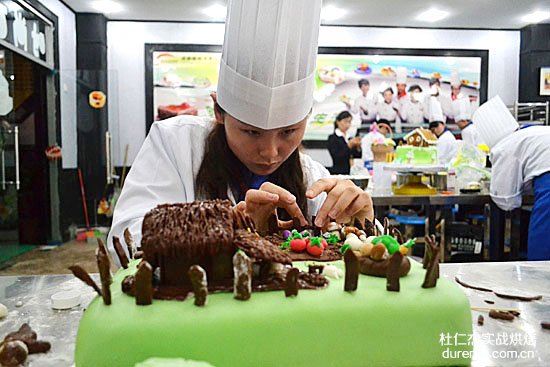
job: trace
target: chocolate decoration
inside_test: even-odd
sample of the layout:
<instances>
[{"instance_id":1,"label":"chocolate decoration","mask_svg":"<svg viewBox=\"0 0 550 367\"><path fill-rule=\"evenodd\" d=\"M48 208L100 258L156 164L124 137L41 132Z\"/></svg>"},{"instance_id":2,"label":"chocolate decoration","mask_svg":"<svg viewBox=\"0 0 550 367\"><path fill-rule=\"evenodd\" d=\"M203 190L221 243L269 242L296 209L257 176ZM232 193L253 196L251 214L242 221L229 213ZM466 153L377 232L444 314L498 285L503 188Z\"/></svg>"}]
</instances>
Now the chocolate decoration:
<instances>
[{"instance_id":1,"label":"chocolate decoration","mask_svg":"<svg viewBox=\"0 0 550 367\"><path fill-rule=\"evenodd\" d=\"M392 227L392 236L401 244L405 243L407 241L405 241L403 236L399 229L394 227L393 229Z\"/></svg>"},{"instance_id":2,"label":"chocolate decoration","mask_svg":"<svg viewBox=\"0 0 550 367\"><path fill-rule=\"evenodd\" d=\"M134 259L142 259L144 254L143 251L136 251L134 254Z\"/></svg>"},{"instance_id":3,"label":"chocolate decoration","mask_svg":"<svg viewBox=\"0 0 550 367\"><path fill-rule=\"evenodd\" d=\"M391 291L398 292L400 291L400 284L399 280L400 276L399 274L403 258L403 254L398 251L392 255L389 260L389 265L387 271L387 291Z\"/></svg>"},{"instance_id":4,"label":"chocolate decoration","mask_svg":"<svg viewBox=\"0 0 550 367\"><path fill-rule=\"evenodd\" d=\"M128 228L126 228L123 233L126 245L127 245L129 257L130 259L134 259L134 241L132 236Z\"/></svg>"},{"instance_id":5,"label":"chocolate decoration","mask_svg":"<svg viewBox=\"0 0 550 367\"><path fill-rule=\"evenodd\" d=\"M28 354L28 349L26 345L22 341L16 340L12 340L14 341L5 342L0 345L0 365L7 367L17 367L23 365L27 358Z\"/></svg>"},{"instance_id":6,"label":"chocolate decoration","mask_svg":"<svg viewBox=\"0 0 550 367\"><path fill-rule=\"evenodd\" d=\"M484 317L481 315L479 315L478 318L477 323L479 326L483 326L484 324Z\"/></svg>"},{"instance_id":7,"label":"chocolate decoration","mask_svg":"<svg viewBox=\"0 0 550 367\"><path fill-rule=\"evenodd\" d=\"M366 237L375 236L377 231L375 226L374 223L366 219L364 225L364 230L366 234Z\"/></svg>"},{"instance_id":8,"label":"chocolate decoration","mask_svg":"<svg viewBox=\"0 0 550 367\"><path fill-rule=\"evenodd\" d=\"M244 230L236 230L234 240L233 242L235 246L245 252L250 257L256 260L261 260L275 262L285 264L291 264L292 261L288 254L284 252L276 245L262 237Z\"/></svg>"},{"instance_id":9,"label":"chocolate decoration","mask_svg":"<svg viewBox=\"0 0 550 367\"><path fill-rule=\"evenodd\" d=\"M487 292L494 292L490 289L481 287L470 285L464 282L457 277L459 276L455 276L455 280L456 282L464 287L476 290ZM488 303L490 302L485 301Z\"/></svg>"},{"instance_id":10,"label":"chocolate decoration","mask_svg":"<svg viewBox=\"0 0 550 367\"><path fill-rule=\"evenodd\" d=\"M69 267L69 268L75 277L76 277L91 287L101 296L102 294L101 290L95 282L90 276L83 268L78 265L76 265Z\"/></svg>"},{"instance_id":11,"label":"chocolate decoration","mask_svg":"<svg viewBox=\"0 0 550 367\"><path fill-rule=\"evenodd\" d=\"M508 311L508 312L516 317L518 317L522 314L519 311L512 310Z\"/></svg>"},{"instance_id":12,"label":"chocolate decoration","mask_svg":"<svg viewBox=\"0 0 550 367\"><path fill-rule=\"evenodd\" d=\"M137 271L135 275L135 291L136 305L148 305L152 304L153 294L152 277L153 279L153 270L150 264L146 261L142 261L139 265Z\"/></svg>"},{"instance_id":13,"label":"chocolate decoration","mask_svg":"<svg viewBox=\"0 0 550 367\"><path fill-rule=\"evenodd\" d=\"M112 279L110 271L110 261L104 244L102 240L98 238L98 248L96 254L96 259L99 272L102 290L101 294L105 305L111 305L111 297L110 286L112 282Z\"/></svg>"},{"instance_id":14,"label":"chocolate decoration","mask_svg":"<svg viewBox=\"0 0 550 367\"><path fill-rule=\"evenodd\" d=\"M273 212L268 218L268 234L277 233L279 232L278 218L277 217Z\"/></svg>"},{"instance_id":15,"label":"chocolate decoration","mask_svg":"<svg viewBox=\"0 0 550 367\"><path fill-rule=\"evenodd\" d=\"M491 318L504 320L509 321L513 321L515 317L514 315L506 311L500 311L492 309L489 311L489 315Z\"/></svg>"},{"instance_id":16,"label":"chocolate decoration","mask_svg":"<svg viewBox=\"0 0 550 367\"><path fill-rule=\"evenodd\" d=\"M312 264L308 265L308 273L313 274L322 274L324 267L324 265L319 265Z\"/></svg>"},{"instance_id":17,"label":"chocolate decoration","mask_svg":"<svg viewBox=\"0 0 550 367\"><path fill-rule=\"evenodd\" d=\"M363 223L356 217L354 217L353 222L353 226L359 229L364 231L365 227Z\"/></svg>"},{"instance_id":18,"label":"chocolate decoration","mask_svg":"<svg viewBox=\"0 0 550 367\"><path fill-rule=\"evenodd\" d=\"M484 300L485 303L489 304L493 304L496 302L489 300Z\"/></svg>"},{"instance_id":19,"label":"chocolate decoration","mask_svg":"<svg viewBox=\"0 0 550 367\"><path fill-rule=\"evenodd\" d=\"M292 269L289 269L286 275L285 286L285 295L286 297L297 296L298 292L298 276L300 272L299 269L295 268L290 268Z\"/></svg>"},{"instance_id":20,"label":"chocolate decoration","mask_svg":"<svg viewBox=\"0 0 550 367\"><path fill-rule=\"evenodd\" d=\"M387 270L389 266L390 259L386 259L381 261L376 261L367 256L363 256L358 258L359 262L359 269L361 274L379 277L387 277ZM399 277L404 277L410 272L411 266L408 256L403 256L401 263L399 267Z\"/></svg>"},{"instance_id":21,"label":"chocolate decoration","mask_svg":"<svg viewBox=\"0 0 550 367\"><path fill-rule=\"evenodd\" d=\"M195 300L194 303L197 306L205 306L207 302L208 291L207 284L207 279L206 272L201 267L197 265L192 265L189 269L188 273L190 278Z\"/></svg>"},{"instance_id":22,"label":"chocolate decoration","mask_svg":"<svg viewBox=\"0 0 550 367\"><path fill-rule=\"evenodd\" d=\"M541 323L541 327L544 329L550 330L550 322L546 322L544 321L542 322Z\"/></svg>"},{"instance_id":23,"label":"chocolate decoration","mask_svg":"<svg viewBox=\"0 0 550 367\"><path fill-rule=\"evenodd\" d=\"M129 261L127 256L120 242L120 240L117 236L113 236L113 246L118 257L121 265L125 270L126 268L127 270ZM98 243L99 241L101 239L98 239Z\"/></svg>"},{"instance_id":24,"label":"chocolate decoration","mask_svg":"<svg viewBox=\"0 0 550 367\"><path fill-rule=\"evenodd\" d=\"M233 289L234 298L240 300L246 300L250 299L252 291L252 261L244 252L238 251L233 257L234 285L234 291Z\"/></svg>"},{"instance_id":25,"label":"chocolate decoration","mask_svg":"<svg viewBox=\"0 0 550 367\"><path fill-rule=\"evenodd\" d=\"M355 291L357 288L358 284L359 268L359 264L357 256L355 255L353 251L347 250L344 255L345 269L345 275L344 290L348 292Z\"/></svg>"},{"instance_id":26,"label":"chocolate decoration","mask_svg":"<svg viewBox=\"0 0 550 367\"><path fill-rule=\"evenodd\" d=\"M133 275L127 275L123 280L121 284L121 288L124 293L133 296L135 296L135 276Z\"/></svg>"},{"instance_id":27,"label":"chocolate decoration","mask_svg":"<svg viewBox=\"0 0 550 367\"><path fill-rule=\"evenodd\" d=\"M497 296L501 298L516 300L529 302L542 299L542 295L528 296L524 296L511 294L507 294L493 291L492 289L476 286L466 283L460 279L455 275L455 281L464 287L485 292L492 292ZM491 301L484 300L485 302L491 304Z\"/></svg>"},{"instance_id":28,"label":"chocolate decoration","mask_svg":"<svg viewBox=\"0 0 550 367\"><path fill-rule=\"evenodd\" d=\"M10 333L4 338L4 343L17 340L23 342L27 346L28 350L28 354L44 353L50 350L51 346L49 342L42 341L38 341L36 332L31 329L29 325L25 323L20 328L18 331Z\"/></svg>"},{"instance_id":29,"label":"chocolate decoration","mask_svg":"<svg viewBox=\"0 0 550 367\"><path fill-rule=\"evenodd\" d=\"M391 227L389 220L387 217L385 217L383 223L384 227L384 231L383 235L390 235Z\"/></svg>"},{"instance_id":30,"label":"chocolate decoration","mask_svg":"<svg viewBox=\"0 0 550 367\"><path fill-rule=\"evenodd\" d=\"M437 243L433 234L431 237L425 236L426 244L426 249L429 253L428 257L428 261L425 278L421 288L433 288L436 286L439 275L439 265L440 247Z\"/></svg>"}]
</instances>

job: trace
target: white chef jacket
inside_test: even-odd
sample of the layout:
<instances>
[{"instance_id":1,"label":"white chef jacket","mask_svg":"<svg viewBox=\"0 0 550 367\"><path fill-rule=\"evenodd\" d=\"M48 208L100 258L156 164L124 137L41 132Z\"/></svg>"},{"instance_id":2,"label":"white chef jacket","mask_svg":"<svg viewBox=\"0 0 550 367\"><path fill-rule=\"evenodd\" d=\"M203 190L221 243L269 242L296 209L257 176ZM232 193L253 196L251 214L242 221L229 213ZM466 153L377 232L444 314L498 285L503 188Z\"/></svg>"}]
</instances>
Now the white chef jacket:
<instances>
[{"instance_id":1,"label":"white chef jacket","mask_svg":"<svg viewBox=\"0 0 550 367\"><path fill-rule=\"evenodd\" d=\"M490 156L492 167L492 173L490 193L493 200L502 210L510 210L521 207L523 189L529 187L533 179L545 173L550 171L550 126L532 126L515 132L498 142L491 151Z\"/></svg>"},{"instance_id":2,"label":"white chef jacket","mask_svg":"<svg viewBox=\"0 0 550 367\"><path fill-rule=\"evenodd\" d=\"M403 118L402 126L418 127L424 125L425 108L424 104L418 101L414 102L410 98L403 103L400 112L402 120Z\"/></svg>"},{"instance_id":3,"label":"white chef jacket","mask_svg":"<svg viewBox=\"0 0 550 367\"><path fill-rule=\"evenodd\" d=\"M355 99L350 111L355 114L359 114L361 121L375 121L377 114L377 107L373 92L369 91L365 97L362 93ZM361 108L362 107L368 111L366 115Z\"/></svg>"},{"instance_id":4,"label":"white chef jacket","mask_svg":"<svg viewBox=\"0 0 550 367\"><path fill-rule=\"evenodd\" d=\"M361 142L362 155L362 159L364 162L367 161L373 161L374 157L374 155L371 148L372 147L372 143L374 139L384 139L385 137L384 135L379 132L376 132L372 131L362 137Z\"/></svg>"},{"instance_id":5,"label":"white chef jacket","mask_svg":"<svg viewBox=\"0 0 550 367\"><path fill-rule=\"evenodd\" d=\"M184 115L153 123L150 131L132 165L115 208L112 225L108 237L108 247L113 255L112 237L116 236L122 239L124 230L128 228L138 246L141 241L141 227L144 215L159 204L168 203L185 203L200 199L195 196L195 180L203 159L206 138L213 125L197 117ZM327 169L306 155L300 154L306 187L310 187L315 181L330 175ZM327 196L323 193L316 198L308 201L308 216L315 215ZM228 188L228 197L235 204L235 199L232 193ZM112 258L118 259L117 255Z\"/></svg>"},{"instance_id":6,"label":"white chef jacket","mask_svg":"<svg viewBox=\"0 0 550 367\"><path fill-rule=\"evenodd\" d=\"M474 124L470 122L461 132L462 138L465 144L475 147L479 145L484 143L481 137Z\"/></svg>"},{"instance_id":7,"label":"white chef jacket","mask_svg":"<svg viewBox=\"0 0 550 367\"><path fill-rule=\"evenodd\" d=\"M396 132L401 132L401 121L396 110L398 110L399 106L397 102L393 101L390 103L386 103L382 98L377 104L377 112L378 112L377 116L378 120L383 119L390 121L394 121L393 127Z\"/></svg>"},{"instance_id":8,"label":"white chef jacket","mask_svg":"<svg viewBox=\"0 0 550 367\"><path fill-rule=\"evenodd\" d=\"M456 143L456 139L452 133L446 129L442 135L438 137L438 143L437 147L438 151L438 157L441 164L445 164L449 163L452 159L456 157L457 151Z\"/></svg>"}]
</instances>

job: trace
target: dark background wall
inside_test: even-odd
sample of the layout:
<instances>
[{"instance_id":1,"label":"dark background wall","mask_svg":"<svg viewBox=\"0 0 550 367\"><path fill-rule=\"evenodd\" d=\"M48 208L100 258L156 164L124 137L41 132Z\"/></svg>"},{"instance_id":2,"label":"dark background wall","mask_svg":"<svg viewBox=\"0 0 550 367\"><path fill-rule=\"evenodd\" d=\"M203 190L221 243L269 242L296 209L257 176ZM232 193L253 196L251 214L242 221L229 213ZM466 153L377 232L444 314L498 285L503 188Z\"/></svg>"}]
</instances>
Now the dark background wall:
<instances>
[{"instance_id":1,"label":"dark background wall","mask_svg":"<svg viewBox=\"0 0 550 367\"><path fill-rule=\"evenodd\" d=\"M95 213L97 209L97 204L104 194L106 181L105 162L105 133L108 127L108 104L100 109L92 108L88 102L89 93L93 91L101 91L108 96L107 85L107 19L102 14L82 13L76 13L77 46L77 126L78 166L82 172L87 200L88 214L91 225L95 224ZM77 170L69 169L62 171L60 176L61 206L61 225L64 239L69 234L65 231L72 222L79 226L83 226L85 222Z\"/></svg>"},{"instance_id":2,"label":"dark background wall","mask_svg":"<svg viewBox=\"0 0 550 367\"><path fill-rule=\"evenodd\" d=\"M519 83L519 102L543 102L550 101L550 96L539 96L540 76L540 67L550 67L550 24L536 24L525 27L521 30L520 60Z\"/></svg>"}]
</instances>

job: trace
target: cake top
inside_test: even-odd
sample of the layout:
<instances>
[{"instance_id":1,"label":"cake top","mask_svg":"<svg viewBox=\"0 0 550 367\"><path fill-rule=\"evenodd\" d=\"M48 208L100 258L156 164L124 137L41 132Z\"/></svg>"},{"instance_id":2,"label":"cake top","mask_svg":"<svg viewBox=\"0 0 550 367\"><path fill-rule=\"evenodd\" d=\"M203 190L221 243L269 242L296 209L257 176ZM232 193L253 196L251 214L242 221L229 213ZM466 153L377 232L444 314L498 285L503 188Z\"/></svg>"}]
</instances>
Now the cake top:
<instances>
[{"instance_id":1,"label":"cake top","mask_svg":"<svg viewBox=\"0 0 550 367\"><path fill-rule=\"evenodd\" d=\"M208 201L197 201L190 203L166 204L159 205L146 214L143 221L141 246L146 258L153 258L158 254L162 255L177 254L181 256L192 256L213 255L217 253L223 248L232 245L234 236L234 218L231 201L227 200L210 200Z\"/></svg>"},{"instance_id":2,"label":"cake top","mask_svg":"<svg viewBox=\"0 0 550 367\"><path fill-rule=\"evenodd\" d=\"M405 135L403 139L408 145L417 146L421 146L426 144L429 145L434 145L438 144L438 139L430 130L422 128L417 128L406 135Z\"/></svg>"}]
</instances>

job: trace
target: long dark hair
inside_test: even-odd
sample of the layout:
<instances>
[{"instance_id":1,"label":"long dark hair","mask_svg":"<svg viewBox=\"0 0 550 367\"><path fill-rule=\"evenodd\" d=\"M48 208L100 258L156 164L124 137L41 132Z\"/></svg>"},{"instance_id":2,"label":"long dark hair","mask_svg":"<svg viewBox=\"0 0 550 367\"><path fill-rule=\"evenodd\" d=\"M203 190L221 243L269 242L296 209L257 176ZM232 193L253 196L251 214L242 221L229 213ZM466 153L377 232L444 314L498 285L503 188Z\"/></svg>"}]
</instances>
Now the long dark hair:
<instances>
[{"instance_id":1,"label":"long dark hair","mask_svg":"<svg viewBox=\"0 0 550 367\"><path fill-rule=\"evenodd\" d=\"M230 149L227 140L224 125L217 123L207 137L204 156L196 178L196 195L202 199L227 199L227 191L228 187L234 192L239 192L241 185L243 165ZM307 218L307 199L305 195L306 187L300 157L299 148L297 148L283 164L273 173L269 176L268 181L289 191L295 196L298 205ZM280 210L278 214L280 219L291 219L284 210ZM214 107L223 114L225 113L217 103Z\"/></svg>"}]
</instances>

